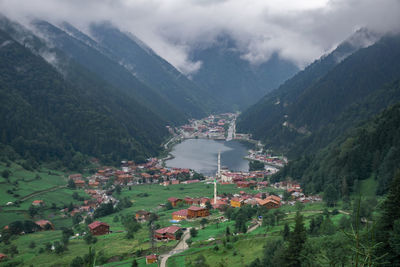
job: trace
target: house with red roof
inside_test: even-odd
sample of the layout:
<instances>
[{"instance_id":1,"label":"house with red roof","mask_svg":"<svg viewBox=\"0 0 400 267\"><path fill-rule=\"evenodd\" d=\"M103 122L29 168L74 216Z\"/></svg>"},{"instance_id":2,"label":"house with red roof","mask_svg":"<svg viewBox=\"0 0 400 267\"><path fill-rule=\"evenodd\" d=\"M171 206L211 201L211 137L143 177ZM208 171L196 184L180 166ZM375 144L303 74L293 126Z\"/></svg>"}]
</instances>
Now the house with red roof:
<instances>
[{"instance_id":1,"label":"house with red roof","mask_svg":"<svg viewBox=\"0 0 400 267\"><path fill-rule=\"evenodd\" d=\"M46 220L38 220L40 221L36 221L35 224L37 224L41 229L42 230L53 230L55 229L53 224L50 221Z\"/></svg>"},{"instance_id":2,"label":"house with red roof","mask_svg":"<svg viewBox=\"0 0 400 267\"><path fill-rule=\"evenodd\" d=\"M179 240L182 234L182 230L180 227L176 226L172 225L174 226L171 226L159 229L155 231L154 237L158 239L159 240Z\"/></svg>"},{"instance_id":3,"label":"house with red roof","mask_svg":"<svg viewBox=\"0 0 400 267\"><path fill-rule=\"evenodd\" d=\"M191 207L187 209L187 214L188 218L192 218L205 217L209 216L209 214L210 214L208 209L204 207L192 206Z\"/></svg>"},{"instance_id":4,"label":"house with red roof","mask_svg":"<svg viewBox=\"0 0 400 267\"><path fill-rule=\"evenodd\" d=\"M6 259L7 259L7 255L6 255L2 253L0 253L0 262Z\"/></svg>"},{"instance_id":5,"label":"house with red roof","mask_svg":"<svg viewBox=\"0 0 400 267\"><path fill-rule=\"evenodd\" d=\"M153 255L147 255L146 258L146 264L151 264L156 263L158 259L157 260L157 255L155 254L151 254Z\"/></svg>"},{"instance_id":6,"label":"house with red roof","mask_svg":"<svg viewBox=\"0 0 400 267\"><path fill-rule=\"evenodd\" d=\"M273 195L271 195L264 199L257 199L258 204L259 206L263 206L267 208L267 209L278 208L281 206L281 201L280 197Z\"/></svg>"},{"instance_id":7,"label":"house with red roof","mask_svg":"<svg viewBox=\"0 0 400 267\"><path fill-rule=\"evenodd\" d=\"M74 181L76 187L79 188L84 188L85 186L85 181L79 179Z\"/></svg>"},{"instance_id":8,"label":"house with red roof","mask_svg":"<svg viewBox=\"0 0 400 267\"><path fill-rule=\"evenodd\" d=\"M107 234L111 231L109 230L110 226L109 225L103 222L97 221L94 222L88 225L90 231L92 235L102 235Z\"/></svg>"},{"instance_id":9,"label":"house with red roof","mask_svg":"<svg viewBox=\"0 0 400 267\"><path fill-rule=\"evenodd\" d=\"M71 174L70 176L69 174L69 179L75 180L78 179L82 179L82 174Z\"/></svg>"},{"instance_id":10,"label":"house with red roof","mask_svg":"<svg viewBox=\"0 0 400 267\"><path fill-rule=\"evenodd\" d=\"M168 200L171 204L174 208L175 207L180 203L182 202L182 199L177 198L173 197L169 197L171 198L168 198Z\"/></svg>"},{"instance_id":11,"label":"house with red roof","mask_svg":"<svg viewBox=\"0 0 400 267\"><path fill-rule=\"evenodd\" d=\"M176 221L179 221L188 219L188 211L187 209L183 209L183 210L176 211L172 213L172 219Z\"/></svg>"}]
</instances>

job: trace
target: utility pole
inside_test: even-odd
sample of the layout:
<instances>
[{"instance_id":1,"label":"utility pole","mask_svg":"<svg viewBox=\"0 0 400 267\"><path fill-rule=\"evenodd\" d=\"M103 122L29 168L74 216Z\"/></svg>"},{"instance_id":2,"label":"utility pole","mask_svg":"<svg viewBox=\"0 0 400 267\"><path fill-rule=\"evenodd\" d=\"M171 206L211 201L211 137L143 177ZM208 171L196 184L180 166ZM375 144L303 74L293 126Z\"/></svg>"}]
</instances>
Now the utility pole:
<instances>
[{"instance_id":1,"label":"utility pole","mask_svg":"<svg viewBox=\"0 0 400 267\"><path fill-rule=\"evenodd\" d=\"M221 177L221 169L220 162L221 164L220 159L220 150L218 153L218 161L217 172L216 176L214 180L214 204L218 203L217 202L217 178L220 179Z\"/></svg>"}]
</instances>

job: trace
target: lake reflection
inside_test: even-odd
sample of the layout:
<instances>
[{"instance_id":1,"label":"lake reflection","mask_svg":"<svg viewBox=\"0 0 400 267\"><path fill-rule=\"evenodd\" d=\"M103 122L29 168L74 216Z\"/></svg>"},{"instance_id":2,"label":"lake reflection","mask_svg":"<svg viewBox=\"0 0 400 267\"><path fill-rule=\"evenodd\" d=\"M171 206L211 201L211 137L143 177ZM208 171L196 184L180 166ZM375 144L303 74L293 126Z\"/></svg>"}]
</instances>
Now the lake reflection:
<instances>
[{"instance_id":1,"label":"lake reflection","mask_svg":"<svg viewBox=\"0 0 400 267\"><path fill-rule=\"evenodd\" d=\"M247 150L246 146L236 141L219 141L204 139L188 139L179 144L174 147L171 153L175 158L165 162L168 167L189 168L206 175L214 175L217 170L217 161L218 151L221 151L221 165L228 167L228 169L235 171L248 171L248 161L243 158L247 155Z\"/></svg>"}]
</instances>

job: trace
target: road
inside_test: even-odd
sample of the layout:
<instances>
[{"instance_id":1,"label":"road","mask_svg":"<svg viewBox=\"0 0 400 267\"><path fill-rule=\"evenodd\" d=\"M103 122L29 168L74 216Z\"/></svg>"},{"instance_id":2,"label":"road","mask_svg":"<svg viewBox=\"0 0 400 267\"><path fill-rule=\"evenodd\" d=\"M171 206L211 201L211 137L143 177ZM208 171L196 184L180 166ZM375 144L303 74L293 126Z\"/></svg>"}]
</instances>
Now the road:
<instances>
[{"instance_id":1,"label":"road","mask_svg":"<svg viewBox=\"0 0 400 267\"><path fill-rule=\"evenodd\" d=\"M227 136L226 141L229 141L233 139L236 131L236 119L233 119L228 130L228 132Z\"/></svg>"},{"instance_id":2,"label":"road","mask_svg":"<svg viewBox=\"0 0 400 267\"><path fill-rule=\"evenodd\" d=\"M160 266L162 267L166 267L167 266L166 264L169 257L175 254L180 253L184 251L189 248L187 244L186 245L186 240L190 238L190 231L189 227L183 234L180 241L179 242L174 249L173 249L167 253L160 256L161 260Z\"/></svg>"}]
</instances>

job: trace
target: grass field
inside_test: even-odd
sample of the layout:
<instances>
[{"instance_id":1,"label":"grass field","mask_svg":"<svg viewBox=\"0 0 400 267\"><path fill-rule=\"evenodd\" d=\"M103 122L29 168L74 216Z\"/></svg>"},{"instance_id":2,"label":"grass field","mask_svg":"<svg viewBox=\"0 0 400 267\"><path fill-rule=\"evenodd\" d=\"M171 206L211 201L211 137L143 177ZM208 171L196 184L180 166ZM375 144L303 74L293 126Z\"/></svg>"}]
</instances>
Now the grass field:
<instances>
[{"instance_id":1,"label":"grass field","mask_svg":"<svg viewBox=\"0 0 400 267\"><path fill-rule=\"evenodd\" d=\"M61 172L50 170L43 168L39 171L28 171L14 163L7 167L4 164L0 166L0 173L6 169L12 172L8 180L0 176L0 228L14 221L21 220L26 220L47 219L51 220L58 229L64 226L70 227L72 223L70 218L63 218L57 215L59 209L70 203L79 204L83 202L73 199L72 195L75 191L85 198L90 198L83 190L71 190L65 187L67 181L65 176ZM27 212L33 200L43 200L46 205L42 210L42 214L34 218L30 218ZM19 205L13 205L7 206L5 203L19 201ZM53 203L57 206L57 210L51 210L50 208ZM13 194L8 193L12 190Z\"/></svg>"},{"instance_id":2,"label":"grass field","mask_svg":"<svg viewBox=\"0 0 400 267\"><path fill-rule=\"evenodd\" d=\"M118 198L127 197L132 203L132 207L124 209L117 213L99 218L110 225L111 234L98 237L98 241L93 246L96 252L113 261L104 266L130 266L133 259L137 257L140 266L145 266L144 254L139 256L135 253L141 249L150 254L149 230L146 223L142 224L142 228L135 234L133 239L126 239L123 226L121 222L121 216L129 216L133 217L138 210L144 210L156 212L159 218L156 223L158 227L171 226L172 212L188 207L184 205L170 210L163 209L159 204L166 204L168 197L212 197L214 186L203 183L187 184L182 184L165 187L158 185L141 185L124 188ZM277 226L261 226L251 233L239 235L237 242L229 242L229 246L224 246L221 241L228 225L233 232L235 222L231 221L216 223L216 218L222 215L217 211L212 211L207 224L203 230L200 225L200 219L189 221L183 221L177 224L182 227L193 227L200 228L190 249L169 259L168 266L185 266L194 262L199 255L204 255L209 266L215 266L222 262L227 266L242 266L262 255L263 246L268 239L280 235L286 221L293 229L296 207L290 206L284 206L279 209L288 214ZM82 196L88 197L83 190L71 190L67 188L59 188L55 191L47 192L41 191L51 188L66 185L66 179L62 174L47 170L39 172L28 172L16 164L9 167L12 173L7 183L4 178L0 178L0 200L2 205L0 213L0 226L4 226L15 220L29 220L27 210L34 199L44 200L48 206L43 211L40 218L50 219L58 230L62 227L71 227L72 223L71 218L62 218L57 211L49 208L53 202L59 207L71 203L80 203L72 198L72 193L77 192ZM11 242L18 247L19 254L15 256L15 260L22 260L24 265L43 266L67 266L77 256L83 256L88 253L88 246L82 238L71 239L68 248L60 257L53 252L38 253L40 249L48 242L60 241L62 232L55 230L19 236ZM316 216L326 208L323 203L310 203L305 206L302 212L304 216L306 227L308 227L310 219ZM218 194L246 192L251 193L259 192L248 188L242 189L232 185L218 185ZM157 242L157 249L158 253L169 250L176 245L177 241ZM3 206L7 201L14 201L37 191L38 195L21 202L20 206ZM333 222L337 223L342 213L331 217ZM36 248L28 248L32 240L36 243ZM11 189L15 192L13 196L6 191ZM5 248L4 244L0 244L0 252ZM6 167L0 166L0 172ZM217 243L218 250L214 249ZM208 241L211 237L215 239ZM118 220L113 219L118 216ZM37 179L38 174L41 178Z\"/></svg>"}]
</instances>

